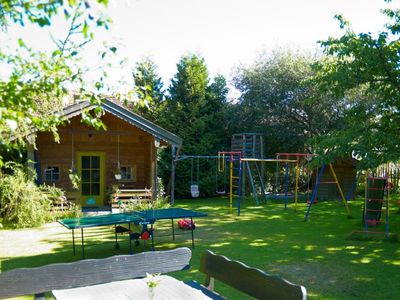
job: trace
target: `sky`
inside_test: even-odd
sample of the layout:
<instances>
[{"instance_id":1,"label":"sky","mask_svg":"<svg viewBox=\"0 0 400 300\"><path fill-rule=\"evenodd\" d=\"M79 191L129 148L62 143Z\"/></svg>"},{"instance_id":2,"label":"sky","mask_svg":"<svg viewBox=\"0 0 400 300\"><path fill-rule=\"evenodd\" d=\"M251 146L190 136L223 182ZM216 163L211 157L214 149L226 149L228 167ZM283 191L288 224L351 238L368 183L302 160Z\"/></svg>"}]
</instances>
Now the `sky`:
<instances>
[{"instance_id":1,"label":"sky","mask_svg":"<svg viewBox=\"0 0 400 300\"><path fill-rule=\"evenodd\" d=\"M340 36L343 32L339 30L338 22L333 18L338 12L350 21L355 32L378 32L387 20L381 13L381 9L388 6L383 0L110 0L106 13L114 21L109 31L102 30L95 32L95 41L85 50L83 63L93 67L97 63L95 59L97 51L104 42L113 45L117 45L119 58L126 58L128 62L128 70L122 70L119 66L112 68L110 81L130 77L130 69L138 61L146 57L150 58L158 65L158 71L166 86L176 72L176 64L181 56L188 53L197 53L204 57L211 76L222 74L229 79L237 65L250 65L261 52L269 52L278 48L290 48L313 53L321 49L316 41L326 39L330 36ZM30 45L40 50L52 49L50 34L58 36L65 32L66 28L62 23L55 22L51 28L24 27L14 26L7 33L9 39L21 37ZM400 0L396 0L389 5L399 7ZM0 42L6 42L3 36Z\"/></svg>"}]
</instances>

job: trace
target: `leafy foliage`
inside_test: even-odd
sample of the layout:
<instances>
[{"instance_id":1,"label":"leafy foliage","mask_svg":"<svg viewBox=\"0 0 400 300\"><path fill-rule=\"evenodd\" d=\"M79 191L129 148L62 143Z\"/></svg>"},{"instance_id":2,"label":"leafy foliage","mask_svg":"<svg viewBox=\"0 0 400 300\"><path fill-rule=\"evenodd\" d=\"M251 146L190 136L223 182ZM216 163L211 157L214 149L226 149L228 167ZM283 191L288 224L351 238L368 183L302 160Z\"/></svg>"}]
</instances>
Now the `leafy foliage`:
<instances>
[{"instance_id":1,"label":"leafy foliage","mask_svg":"<svg viewBox=\"0 0 400 300\"><path fill-rule=\"evenodd\" d=\"M161 110L161 105L164 99L163 86L162 80L157 73L157 68L154 62L149 59L145 59L137 63L135 70L133 73L134 81L135 85L134 90L139 100L132 103L128 103L132 110L151 121L157 121L159 118Z\"/></svg>"},{"instance_id":2,"label":"leafy foliage","mask_svg":"<svg viewBox=\"0 0 400 300\"><path fill-rule=\"evenodd\" d=\"M307 143L310 138L326 133L338 125L344 105L329 94L322 94L312 82L314 73L311 67L318 59L301 53L280 50L268 55L264 55L257 59L252 66L240 68L236 73L234 82L236 87L241 93L240 102L232 108L234 117L230 121L231 132L256 132L265 134L266 138L265 148L268 155L273 155L278 152L312 152L313 148Z\"/></svg>"},{"instance_id":3,"label":"leafy foliage","mask_svg":"<svg viewBox=\"0 0 400 300\"><path fill-rule=\"evenodd\" d=\"M56 140L58 139L56 127L63 120L54 112L61 109L63 101L68 94L68 88L74 87L81 99L90 101L95 104L100 104L101 97L94 95L86 89L87 85L83 77L84 71L78 65L79 50L94 37L90 26L103 26L107 28L109 21L102 16L95 16L94 11L86 1L63 1L37 2L12 0L0 2L0 25L5 31L9 25L16 24L24 25L28 23L41 27L50 26L53 17L62 13L70 26L65 38L57 42L54 51L44 52L36 51L30 48L22 39L18 39L18 48L9 48L3 44L0 48L0 66L10 71L9 77L0 79L0 129L2 133L0 142L3 148L8 149L24 144L27 134L36 131L44 130L53 132ZM83 120L93 126L98 127L102 125L98 118L101 113L97 108L95 115L91 115L87 112L83 112ZM103 84L99 81L95 85L99 90ZM99 0L99 3L106 4L107 1ZM0 166L3 160L0 155ZM30 143L35 142L31 138Z\"/></svg>"},{"instance_id":4,"label":"leafy foliage","mask_svg":"<svg viewBox=\"0 0 400 300\"><path fill-rule=\"evenodd\" d=\"M327 155L328 159L346 153L350 153L362 160L360 166L364 168L373 167L389 161L395 161L399 160L400 141L398 133L400 128L399 115L400 58L398 54L400 50L400 10L386 9L382 11L389 19L385 30L377 34L367 33L355 34L348 23L342 16L336 16L341 27L346 31L340 38L331 38L321 43L330 59L319 64L317 70L317 79L321 88L332 91L339 97L346 98L356 95L350 103L345 116L343 127L330 133L318 141L320 153L328 151Z\"/></svg>"},{"instance_id":5,"label":"leafy foliage","mask_svg":"<svg viewBox=\"0 0 400 300\"><path fill-rule=\"evenodd\" d=\"M35 227L45 223L47 214L50 210L51 205L51 201L32 180L30 180L21 167L17 165L8 164L5 166L12 168L13 174L2 175L0 179L0 195L1 215L5 224L10 225L16 228L31 227Z\"/></svg>"},{"instance_id":6,"label":"leafy foliage","mask_svg":"<svg viewBox=\"0 0 400 300\"><path fill-rule=\"evenodd\" d=\"M226 148L231 138L226 132L225 122L227 102L227 90L225 78L219 75L210 83L208 71L204 59L197 55L191 54L182 57L177 66L177 72L172 80L169 90L169 96L165 104L163 118L159 121L165 128L183 138L184 142L180 154L195 155L213 155ZM190 160L177 163L177 176L176 191L178 196L188 195L191 170ZM202 160L199 167L201 173L199 177L202 195L211 195L215 193L214 186L207 184L214 175L215 162ZM159 165L164 179L170 178L168 172L170 165L165 163ZM164 155L164 162L170 161L171 154L167 152ZM194 174L194 181L198 176Z\"/></svg>"},{"instance_id":7,"label":"leafy foliage","mask_svg":"<svg viewBox=\"0 0 400 300\"><path fill-rule=\"evenodd\" d=\"M47 185L37 186L32 177L27 174L32 173L26 171L21 165L9 162L4 167L6 172L0 173L0 215L4 224L14 228L37 227L49 221L53 221L59 218L75 217L80 215L81 209L72 203L66 204L64 211L52 211L53 206L57 204L64 195L64 191L54 186Z\"/></svg>"}]
</instances>

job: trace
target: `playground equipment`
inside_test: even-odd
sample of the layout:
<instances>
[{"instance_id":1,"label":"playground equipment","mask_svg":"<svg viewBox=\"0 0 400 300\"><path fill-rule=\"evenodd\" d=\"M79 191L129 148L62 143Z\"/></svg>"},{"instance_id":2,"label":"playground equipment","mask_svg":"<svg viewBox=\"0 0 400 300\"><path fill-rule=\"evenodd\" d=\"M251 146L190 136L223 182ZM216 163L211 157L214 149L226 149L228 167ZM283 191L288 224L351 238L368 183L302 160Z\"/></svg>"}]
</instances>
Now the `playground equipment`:
<instances>
[{"instance_id":1,"label":"playground equipment","mask_svg":"<svg viewBox=\"0 0 400 300\"><path fill-rule=\"evenodd\" d=\"M280 159L283 158L289 160L295 160L297 163L292 165L295 173L294 177L295 179L294 196L295 210L297 210L298 199L299 191L305 189L306 197L309 202L310 196L311 176L313 171L309 165L311 158L317 155L313 154L307 153L277 153L276 158L275 185L276 193L278 193L278 189L280 185L279 182ZM285 196L289 187L289 176L290 172L288 169L288 165L286 162L285 167L285 185Z\"/></svg>"},{"instance_id":2,"label":"playground equipment","mask_svg":"<svg viewBox=\"0 0 400 300\"><path fill-rule=\"evenodd\" d=\"M262 159L246 158L242 158L242 162L243 162L245 167L248 172L248 176L252 190L253 196L258 205L257 187L256 182L253 177L252 172L252 168L249 166L253 163L256 163L255 167L258 173L258 178L263 178L264 176L260 174L260 169L257 164L258 163L286 163L285 170L285 192L284 197L285 209L287 208L288 198L288 190L289 164L297 164L297 160L283 159ZM264 183L260 181L259 189L263 195L265 200L267 200L267 195ZM297 187L295 193L296 205L297 209ZM296 177L296 187L298 186L297 182L299 177Z\"/></svg>"},{"instance_id":3,"label":"playground equipment","mask_svg":"<svg viewBox=\"0 0 400 300\"><path fill-rule=\"evenodd\" d=\"M368 227L377 225L383 222L386 224L386 234L388 231L388 180L387 175L384 177L372 177L368 176L366 182L366 187L364 207L363 219L366 231L368 231ZM382 208L385 201L385 206L386 217L385 221L381 221Z\"/></svg>"},{"instance_id":4,"label":"playground equipment","mask_svg":"<svg viewBox=\"0 0 400 300\"><path fill-rule=\"evenodd\" d=\"M240 174L243 184L242 183L241 193L246 195L246 179L248 179L251 190L256 204L259 204L259 198L258 200L257 190L261 190L260 191L263 197L266 202L266 198L264 184L264 168L263 164L259 161L254 161L250 164L249 161L244 161L243 158L248 159L264 159L263 138L263 134L257 133L241 133L232 135L231 144L231 153L241 153L241 163L243 170Z\"/></svg>"},{"instance_id":5,"label":"playground equipment","mask_svg":"<svg viewBox=\"0 0 400 300\"><path fill-rule=\"evenodd\" d=\"M200 192L199 189L199 175L200 171L199 164L199 157L197 157L197 179L195 183L193 180L194 176L194 165L193 160L194 158L192 156L191 161L191 182L190 189L191 195L194 199L195 198L199 197Z\"/></svg>"},{"instance_id":6,"label":"playground equipment","mask_svg":"<svg viewBox=\"0 0 400 300\"><path fill-rule=\"evenodd\" d=\"M215 190L217 195L224 195L227 193L226 190L226 180L227 178L226 173L227 168L226 167L226 162L225 155L222 155L222 160L220 155L216 160L215 179ZM223 173L223 184L222 189L219 189L218 178L218 173Z\"/></svg>"},{"instance_id":7,"label":"playground equipment","mask_svg":"<svg viewBox=\"0 0 400 300\"><path fill-rule=\"evenodd\" d=\"M365 199L363 209L363 231L353 231L351 234L352 237L356 233L363 233L367 238L369 234L384 234L387 240L389 236L389 188L388 173L384 174L383 173L383 177L373 177L368 174L366 179L365 192ZM375 230L371 230L371 228L378 228L382 224L384 224L384 231ZM384 218L382 221L382 213L384 213Z\"/></svg>"},{"instance_id":8,"label":"playground equipment","mask_svg":"<svg viewBox=\"0 0 400 300\"><path fill-rule=\"evenodd\" d=\"M241 133L237 134L233 134L231 141L231 152L241 152L241 157L246 158L260 158L260 159L264 158L263 139L264 134L256 133Z\"/></svg>"},{"instance_id":9,"label":"playground equipment","mask_svg":"<svg viewBox=\"0 0 400 300\"><path fill-rule=\"evenodd\" d=\"M305 221L307 221L312 206L316 198L317 192L320 184L331 184L336 186L337 188L343 203L346 209L348 216L351 216L351 212L344 194L336 175L335 171L331 163L328 164L332 177L332 179L328 181L321 181L325 168L326 165L324 164L321 166L313 191L305 217ZM358 180L359 176L357 176Z\"/></svg>"},{"instance_id":10,"label":"playground equipment","mask_svg":"<svg viewBox=\"0 0 400 300\"><path fill-rule=\"evenodd\" d=\"M210 168L209 172L213 170L213 165L215 168L215 195L225 195L229 193L227 190L227 165L229 161L230 157L229 155L225 156L222 160L220 155L183 155L175 157L175 162L191 159L190 187L190 195L194 198L199 197L200 193L200 181L201 177L200 174L205 172L200 165L200 160L215 160L215 164L209 164ZM222 176L222 187L221 184L221 174Z\"/></svg>"},{"instance_id":11,"label":"playground equipment","mask_svg":"<svg viewBox=\"0 0 400 300\"><path fill-rule=\"evenodd\" d=\"M241 152L235 152L231 151L229 152L221 151L223 152L218 152L218 156L219 166L223 163L225 163L226 157L228 157L229 163L229 203L230 213L233 209L233 197L236 196L238 200L238 215L240 215L240 197L242 190L242 163Z\"/></svg>"},{"instance_id":12,"label":"playground equipment","mask_svg":"<svg viewBox=\"0 0 400 300\"><path fill-rule=\"evenodd\" d=\"M190 192L192 197L199 197L200 191L199 187L200 177L200 159L215 159L215 193L218 195L224 195L229 193L230 210L232 213L233 205L233 198L236 197L238 198L241 193L242 179L242 171L241 152L218 152L218 156L188 155L183 155L174 158L176 162L188 159L191 159L191 175ZM218 173L223 173L223 189L218 189ZM227 178L227 165L229 165L229 192L226 191L227 183L226 182ZM197 172L195 176L195 168L194 159L197 159ZM240 208L240 203L237 204Z\"/></svg>"},{"instance_id":13,"label":"playground equipment","mask_svg":"<svg viewBox=\"0 0 400 300\"><path fill-rule=\"evenodd\" d=\"M277 169L279 169L279 164L285 164L284 187L284 196L285 210L287 206L289 195L289 169L292 168L295 172L295 187L294 191L295 197L295 209L297 209L300 169L300 160L304 157L307 161L313 156L312 154L298 153L278 153L276 159L268 159L264 158L263 139L263 134L255 133L242 133L238 134L233 134L231 142L231 152L240 152L242 156L241 160L243 169L242 176L242 184L241 195L239 195L238 214L240 214L240 196L246 194L246 181L248 180L251 191L256 204L260 203L258 194L261 194L265 202L268 199L266 191L265 180L265 168L264 164L274 162L277 164ZM277 188L278 184L275 184L275 188ZM303 171L306 169L303 165Z\"/></svg>"}]
</instances>

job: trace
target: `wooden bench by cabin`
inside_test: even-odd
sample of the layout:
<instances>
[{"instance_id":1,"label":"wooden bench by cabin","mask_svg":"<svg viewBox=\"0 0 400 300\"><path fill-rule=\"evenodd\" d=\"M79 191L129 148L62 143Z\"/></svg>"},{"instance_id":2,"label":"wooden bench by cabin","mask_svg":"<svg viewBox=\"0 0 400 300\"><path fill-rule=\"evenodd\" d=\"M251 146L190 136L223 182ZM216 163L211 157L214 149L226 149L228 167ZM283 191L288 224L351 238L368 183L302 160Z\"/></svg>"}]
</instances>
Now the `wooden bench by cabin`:
<instances>
[{"instance_id":1,"label":"wooden bench by cabin","mask_svg":"<svg viewBox=\"0 0 400 300\"><path fill-rule=\"evenodd\" d=\"M112 195L112 202L111 204L113 209L117 209L121 207L121 206L125 206L133 202L150 202L152 199L152 193L151 189L121 189Z\"/></svg>"},{"instance_id":2,"label":"wooden bench by cabin","mask_svg":"<svg viewBox=\"0 0 400 300\"><path fill-rule=\"evenodd\" d=\"M217 255L207 249L203 254L201 258L199 270L206 275L206 281L204 286L194 281L188 282L189 286L202 290L206 295L208 291L213 291L214 287L214 278L246 294L259 299L290 300L306 300L306 290L303 286L293 284L286 280L266 273L264 271L250 267L238 261L233 261L222 255ZM222 297L220 299L226 299Z\"/></svg>"},{"instance_id":3,"label":"wooden bench by cabin","mask_svg":"<svg viewBox=\"0 0 400 300\"><path fill-rule=\"evenodd\" d=\"M116 281L146 277L146 273L157 274L187 269L191 258L191 250L188 248L177 248L177 249L166 251L155 251L145 252L133 255L119 255L102 259L92 259L82 260L70 263L56 263L34 268L20 268L0 273L0 299L33 294L35 295L35 299L45 299L44 293L54 290L74 288L106 283Z\"/></svg>"},{"instance_id":4,"label":"wooden bench by cabin","mask_svg":"<svg viewBox=\"0 0 400 300\"><path fill-rule=\"evenodd\" d=\"M71 201L70 200L69 202L65 196L61 196L52 202L52 205L51 210L54 212L64 212L62 211L68 210L71 205Z\"/></svg>"},{"instance_id":5,"label":"wooden bench by cabin","mask_svg":"<svg viewBox=\"0 0 400 300\"><path fill-rule=\"evenodd\" d=\"M68 198L64 196L60 196L55 199L48 193L44 193L51 201L51 205L50 210L53 212L62 212L66 210L68 210L71 205L72 202L67 199Z\"/></svg>"}]
</instances>

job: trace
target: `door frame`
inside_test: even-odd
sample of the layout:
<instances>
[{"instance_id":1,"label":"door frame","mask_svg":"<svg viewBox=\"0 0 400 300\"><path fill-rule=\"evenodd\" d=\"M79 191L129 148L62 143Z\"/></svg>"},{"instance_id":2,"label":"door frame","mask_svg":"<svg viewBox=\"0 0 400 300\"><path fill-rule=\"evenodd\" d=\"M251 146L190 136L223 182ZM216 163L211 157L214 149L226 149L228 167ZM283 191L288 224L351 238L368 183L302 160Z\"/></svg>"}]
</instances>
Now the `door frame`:
<instances>
[{"instance_id":1,"label":"door frame","mask_svg":"<svg viewBox=\"0 0 400 300\"><path fill-rule=\"evenodd\" d=\"M80 178L82 178L82 162L81 160L82 156L98 156L100 159L100 192L98 196L88 195L82 195L82 182L80 183L78 200L82 206L104 206L105 190L105 152L97 151L76 151L77 163L77 168ZM95 199L95 204L89 204L85 203L91 198Z\"/></svg>"}]
</instances>

